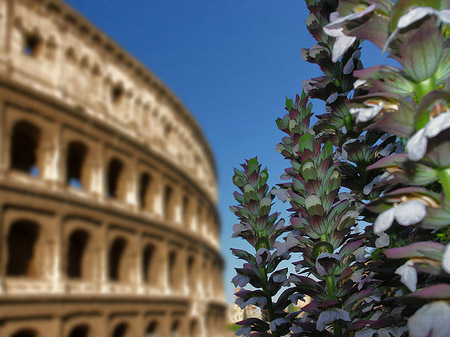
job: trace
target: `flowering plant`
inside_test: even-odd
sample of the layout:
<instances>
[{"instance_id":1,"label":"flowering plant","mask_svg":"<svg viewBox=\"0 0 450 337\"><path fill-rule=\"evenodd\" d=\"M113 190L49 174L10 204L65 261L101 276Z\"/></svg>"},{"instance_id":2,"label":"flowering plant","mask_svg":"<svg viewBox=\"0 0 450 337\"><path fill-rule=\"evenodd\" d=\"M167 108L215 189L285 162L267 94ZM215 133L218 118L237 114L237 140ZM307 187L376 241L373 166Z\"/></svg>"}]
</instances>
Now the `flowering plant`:
<instances>
[{"instance_id":1,"label":"flowering plant","mask_svg":"<svg viewBox=\"0 0 450 337\"><path fill-rule=\"evenodd\" d=\"M318 43L302 52L304 60L320 65L323 76L303 81L303 96L286 101L287 115L277 120L277 127L287 135L276 148L290 164L281 177L282 182L270 191L267 185L268 174L254 158L242 165L244 171L236 170L233 180L240 191L234 194L239 206L230 207L241 221L234 228L234 236L245 238L254 248L254 252L233 249L234 255L246 261L233 280L234 284L242 288L236 295L241 308L253 303L261 308L263 319L249 318L236 324L241 326L236 335L255 336L341 336L358 337L383 336L446 337L450 326L450 48L449 40L450 1L419 0L306 0L310 14L306 21L308 29ZM360 58L363 39L372 42L400 64L400 68L382 65L364 69ZM286 225L276 213L270 214L274 196L289 204L290 219ZM312 105L308 103L309 97L325 101L326 113L316 116L317 122L312 125ZM289 314L286 308L306 296L310 296L310 303ZM292 272L279 268L280 262L295 256Z\"/></svg>"}]
</instances>

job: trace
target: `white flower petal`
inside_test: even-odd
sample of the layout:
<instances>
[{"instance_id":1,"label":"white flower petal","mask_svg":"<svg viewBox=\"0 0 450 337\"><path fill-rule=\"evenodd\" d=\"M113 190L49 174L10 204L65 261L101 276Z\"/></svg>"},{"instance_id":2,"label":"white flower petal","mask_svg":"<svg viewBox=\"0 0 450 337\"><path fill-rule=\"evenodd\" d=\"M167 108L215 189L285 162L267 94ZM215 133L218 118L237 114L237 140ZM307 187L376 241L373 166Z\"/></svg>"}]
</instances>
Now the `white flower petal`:
<instances>
[{"instance_id":1,"label":"white flower petal","mask_svg":"<svg viewBox=\"0 0 450 337\"><path fill-rule=\"evenodd\" d=\"M434 8L428 7L418 7L411 10L405 14L401 16L399 20L398 21L397 28L402 29L406 28L407 27L413 23L418 21L428 15L434 14L437 12Z\"/></svg>"},{"instance_id":2,"label":"white flower petal","mask_svg":"<svg viewBox=\"0 0 450 337\"><path fill-rule=\"evenodd\" d=\"M410 160L416 161L422 159L425 154L427 146L427 139L425 135L425 128L422 128L411 137L408 141L406 145L407 155Z\"/></svg>"},{"instance_id":3,"label":"white flower petal","mask_svg":"<svg viewBox=\"0 0 450 337\"><path fill-rule=\"evenodd\" d=\"M375 242L376 248L382 248L388 246L390 242L390 238L388 234L384 233L382 233L376 240Z\"/></svg>"},{"instance_id":4,"label":"white flower petal","mask_svg":"<svg viewBox=\"0 0 450 337\"><path fill-rule=\"evenodd\" d=\"M442 267L446 273L450 274L450 244L448 244L445 249L444 252L442 259Z\"/></svg>"},{"instance_id":5,"label":"white flower petal","mask_svg":"<svg viewBox=\"0 0 450 337\"><path fill-rule=\"evenodd\" d=\"M419 20L428 15L436 15L442 22L446 23L450 23L450 10L448 9L441 10L439 11L433 8L429 7L416 7L402 16L398 21L397 26L393 32L389 37L386 42L383 48L382 53L384 53L389 45L395 37L399 30L407 27L413 23Z\"/></svg>"},{"instance_id":6,"label":"white flower petal","mask_svg":"<svg viewBox=\"0 0 450 337\"><path fill-rule=\"evenodd\" d=\"M338 97L339 96L337 92L336 92L332 94L327 98L326 102L327 104L331 104L331 103L335 102Z\"/></svg>"},{"instance_id":7,"label":"white flower petal","mask_svg":"<svg viewBox=\"0 0 450 337\"><path fill-rule=\"evenodd\" d=\"M379 214L374 224L374 233L378 235L379 235L384 232L391 227L392 224L394 220L395 208L394 210L394 207L390 209L383 212Z\"/></svg>"},{"instance_id":8,"label":"white flower petal","mask_svg":"<svg viewBox=\"0 0 450 337\"><path fill-rule=\"evenodd\" d=\"M371 12L376 9L376 4L373 4L367 7L362 11L355 12L343 17L339 17L339 13L338 12L334 12L330 14L330 23L323 28L331 28L342 27L345 22L360 18Z\"/></svg>"},{"instance_id":9,"label":"white flower petal","mask_svg":"<svg viewBox=\"0 0 450 337\"><path fill-rule=\"evenodd\" d=\"M365 122L370 120L374 118L383 108L383 104L379 104L365 109L361 109L357 117L357 122Z\"/></svg>"},{"instance_id":10,"label":"white flower petal","mask_svg":"<svg viewBox=\"0 0 450 337\"><path fill-rule=\"evenodd\" d=\"M337 62L339 59L355 41L357 37L351 37L347 36L343 33L341 28L341 35L338 37L336 39L334 46L333 45L332 60L333 62Z\"/></svg>"},{"instance_id":11,"label":"white flower petal","mask_svg":"<svg viewBox=\"0 0 450 337\"><path fill-rule=\"evenodd\" d=\"M408 326L410 337L447 337L450 330L450 305L447 303L442 301L438 301L425 305L415 312L414 315L409 318L408 322Z\"/></svg>"},{"instance_id":12,"label":"white flower petal","mask_svg":"<svg viewBox=\"0 0 450 337\"><path fill-rule=\"evenodd\" d=\"M450 22L450 9L443 9L445 10L440 10L438 15L441 21L447 24L449 24Z\"/></svg>"},{"instance_id":13,"label":"white flower petal","mask_svg":"<svg viewBox=\"0 0 450 337\"><path fill-rule=\"evenodd\" d=\"M343 25L348 21L360 18L371 12L376 8L376 4L372 4L362 11L350 14L344 17L339 17L339 14L336 12L331 13L330 18L331 22L324 27L324 30L327 35L337 38L333 47L332 58L333 63L338 61L339 59L354 42L356 39L356 37L352 37L346 36L343 32Z\"/></svg>"},{"instance_id":14,"label":"white flower petal","mask_svg":"<svg viewBox=\"0 0 450 337\"><path fill-rule=\"evenodd\" d=\"M450 112L440 113L437 117L431 119L427 124L425 127L425 134L427 138L432 138L438 135L439 133L448 128L450 128Z\"/></svg>"},{"instance_id":15,"label":"white flower petal","mask_svg":"<svg viewBox=\"0 0 450 337\"><path fill-rule=\"evenodd\" d=\"M361 80L360 79L356 80L353 84L353 88L356 89L360 87L361 87L366 84L367 81L365 80Z\"/></svg>"},{"instance_id":16,"label":"white flower petal","mask_svg":"<svg viewBox=\"0 0 450 337\"><path fill-rule=\"evenodd\" d=\"M395 218L398 223L403 226L407 226L418 223L424 219L427 213L426 207L424 203L418 200L412 200L403 203L395 207Z\"/></svg>"},{"instance_id":17,"label":"white flower petal","mask_svg":"<svg viewBox=\"0 0 450 337\"><path fill-rule=\"evenodd\" d=\"M350 58L345 65L343 69L343 74L347 75L348 74L352 73L354 69L354 59L352 58Z\"/></svg>"},{"instance_id":18,"label":"white flower petal","mask_svg":"<svg viewBox=\"0 0 450 337\"><path fill-rule=\"evenodd\" d=\"M413 292L416 290L417 280L417 272L414 267L414 264L412 260L408 260L405 264L399 267L395 272L397 274L401 276L401 282L406 285L411 292Z\"/></svg>"}]
</instances>

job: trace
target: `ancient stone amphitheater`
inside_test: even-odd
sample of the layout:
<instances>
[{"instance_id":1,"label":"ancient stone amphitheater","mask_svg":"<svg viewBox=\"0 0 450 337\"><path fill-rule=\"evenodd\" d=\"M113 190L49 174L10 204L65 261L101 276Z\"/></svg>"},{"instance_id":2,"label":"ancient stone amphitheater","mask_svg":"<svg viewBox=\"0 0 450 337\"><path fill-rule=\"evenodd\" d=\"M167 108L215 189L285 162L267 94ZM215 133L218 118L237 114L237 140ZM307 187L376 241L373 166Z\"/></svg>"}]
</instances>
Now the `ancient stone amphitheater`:
<instances>
[{"instance_id":1,"label":"ancient stone amphitheater","mask_svg":"<svg viewBox=\"0 0 450 337\"><path fill-rule=\"evenodd\" d=\"M198 124L177 98L153 74L74 10L59 0L0 0L0 256L0 337L137 337L141 336L182 337L222 336L226 310L222 281L223 260L219 252L219 219L216 208L217 184L213 154Z\"/></svg>"}]
</instances>

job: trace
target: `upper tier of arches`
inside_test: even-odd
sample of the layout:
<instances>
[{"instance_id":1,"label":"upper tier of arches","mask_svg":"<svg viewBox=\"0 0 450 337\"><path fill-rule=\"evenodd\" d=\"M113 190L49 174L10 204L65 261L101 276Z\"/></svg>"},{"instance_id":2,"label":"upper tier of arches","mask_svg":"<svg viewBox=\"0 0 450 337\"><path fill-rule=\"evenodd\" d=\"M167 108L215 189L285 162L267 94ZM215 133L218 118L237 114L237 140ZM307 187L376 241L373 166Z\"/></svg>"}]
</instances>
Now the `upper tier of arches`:
<instances>
[{"instance_id":1,"label":"upper tier of arches","mask_svg":"<svg viewBox=\"0 0 450 337\"><path fill-rule=\"evenodd\" d=\"M85 115L112 128L124 137L142 146L146 147L185 172L204 190L213 201L217 201L217 175L212 151L201 129L196 121L173 93L147 69L105 35L63 2L54 0L39 0L33 1L19 0L6 3L0 7L0 74L2 78L12 80L31 88L40 94L44 94L77 110L80 115ZM83 157L83 149L75 147L70 150ZM30 137L39 137L30 133ZM75 170L72 174L79 175Z\"/></svg>"}]
</instances>

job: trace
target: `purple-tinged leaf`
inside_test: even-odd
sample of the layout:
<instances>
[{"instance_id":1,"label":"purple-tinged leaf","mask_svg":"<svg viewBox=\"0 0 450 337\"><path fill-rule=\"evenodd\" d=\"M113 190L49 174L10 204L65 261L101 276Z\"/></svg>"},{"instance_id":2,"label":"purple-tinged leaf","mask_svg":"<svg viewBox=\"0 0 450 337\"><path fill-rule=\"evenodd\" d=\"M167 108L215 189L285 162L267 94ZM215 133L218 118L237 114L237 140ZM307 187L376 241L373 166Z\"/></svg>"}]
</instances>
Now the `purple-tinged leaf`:
<instances>
[{"instance_id":1,"label":"purple-tinged leaf","mask_svg":"<svg viewBox=\"0 0 450 337\"><path fill-rule=\"evenodd\" d=\"M408 75L412 77L415 82L420 82L429 78L434 74L439 63L443 49L443 44L444 40L438 27L436 27L436 20L430 19L422 23L419 29L411 30L404 34L399 34L397 39L398 51L400 55L400 61Z\"/></svg>"},{"instance_id":2,"label":"purple-tinged leaf","mask_svg":"<svg viewBox=\"0 0 450 337\"><path fill-rule=\"evenodd\" d=\"M338 253L341 258L342 259L351 254L359 248L362 244L362 240L357 240L359 241L355 241L349 242L342 247Z\"/></svg>"},{"instance_id":3,"label":"purple-tinged leaf","mask_svg":"<svg viewBox=\"0 0 450 337\"><path fill-rule=\"evenodd\" d=\"M336 320L351 321L349 314L346 310L338 308L332 308L327 310L320 313L316 326L317 330L321 331L325 330L325 327L330 324L336 321Z\"/></svg>"},{"instance_id":4,"label":"purple-tinged leaf","mask_svg":"<svg viewBox=\"0 0 450 337\"><path fill-rule=\"evenodd\" d=\"M428 299L450 299L450 284L434 284L436 285L429 286L407 295L409 297Z\"/></svg>"},{"instance_id":5,"label":"purple-tinged leaf","mask_svg":"<svg viewBox=\"0 0 450 337\"><path fill-rule=\"evenodd\" d=\"M445 247L443 244L435 242L428 241L426 242L420 242L414 243L404 247L385 249L384 254L389 258L394 259L414 257L426 257L437 260L441 260Z\"/></svg>"},{"instance_id":6,"label":"purple-tinged leaf","mask_svg":"<svg viewBox=\"0 0 450 337\"><path fill-rule=\"evenodd\" d=\"M327 308L338 305L339 303L340 305L340 301L336 300L327 300L319 304L319 307L322 308Z\"/></svg>"},{"instance_id":7,"label":"purple-tinged leaf","mask_svg":"<svg viewBox=\"0 0 450 337\"><path fill-rule=\"evenodd\" d=\"M370 93L388 92L408 96L414 92L414 85L404 72L396 67L384 65L380 65L361 70L354 71L353 75L364 82L364 88L368 89Z\"/></svg>"}]
</instances>

